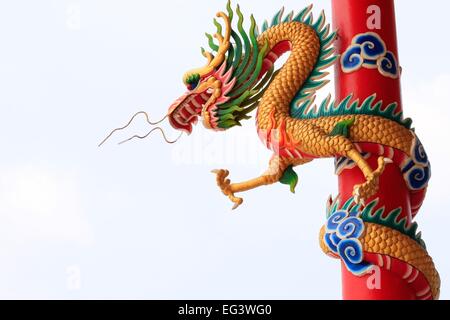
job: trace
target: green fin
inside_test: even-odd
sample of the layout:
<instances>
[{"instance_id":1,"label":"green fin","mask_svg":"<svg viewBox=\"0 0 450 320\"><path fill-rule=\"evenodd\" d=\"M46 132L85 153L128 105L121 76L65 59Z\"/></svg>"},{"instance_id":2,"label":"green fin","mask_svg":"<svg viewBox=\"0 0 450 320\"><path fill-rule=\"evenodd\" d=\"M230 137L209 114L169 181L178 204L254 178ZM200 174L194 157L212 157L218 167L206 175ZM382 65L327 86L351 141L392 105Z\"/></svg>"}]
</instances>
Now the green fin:
<instances>
[{"instance_id":1,"label":"green fin","mask_svg":"<svg viewBox=\"0 0 450 320\"><path fill-rule=\"evenodd\" d=\"M356 119L354 116L353 118L348 120L344 120L336 124L336 125L332 131L329 135L332 136L343 136L347 138L351 137L350 136L350 127L354 125Z\"/></svg>"},{"instance_id":2,"label":"green fin","mask_svg":"<svg viewBox=\"0 0 450 320\"><path fill-rule=\"evenodd\" d=\"M293 166L289 166L285 171L283 174L283 175L279 182L286 185L290 185L290 191L293 193L295 193L295 189L298 183L298 177L297 173L293 170Z\"/></svg>"}]
</instances>

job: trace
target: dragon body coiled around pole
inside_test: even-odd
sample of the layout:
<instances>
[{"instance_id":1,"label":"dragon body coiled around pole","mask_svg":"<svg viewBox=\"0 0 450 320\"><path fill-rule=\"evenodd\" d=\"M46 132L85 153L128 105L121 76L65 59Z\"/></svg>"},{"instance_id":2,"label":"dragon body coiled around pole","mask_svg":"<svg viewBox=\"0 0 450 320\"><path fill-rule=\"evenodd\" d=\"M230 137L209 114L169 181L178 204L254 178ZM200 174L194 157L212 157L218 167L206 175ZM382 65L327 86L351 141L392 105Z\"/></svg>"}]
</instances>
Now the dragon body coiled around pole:
<instances>
[{"instance_id":1,"label":"dragon body coiled around pole","mask_svg":"<svg viewBox=\"0 0 450 320\"><path fill-rule=\"evenodd\" d=\"M427 276L435 299L439 293L439 277L420 239L410 226L382 218L379 211L372 215L374 201L365 211L366 203L379 192L379 179L387 165L397 165L402 171L406 183L412 192L426 190L430 174L430 166L424 149L411 126L413 121L405 118L395 102L387 105L373 95L361 101L350 96L334 103L329 95L322 103L315 104L316 92L328 83L326 69L338 60L333 47L336 36L326 21L324 11L314 20L311 5L297 13L292 12L284 16L281 9L270 22L266 21L259 31L254 17L250 16L250 30L244 30L244 17L239 6L233 10L229 1L226 12L219 12L214 20L216 31L214 35L207 34L209 50L201 51L207 62L205 66L188 71L182 76L187 91L171 105L166 116L173 128L190 134L200 118L205 128L216 131L224 131L240 125L256 110L256 123L258 134L264 145L274 152L267 169L261 176L239 183L231 183L228 170L214 170L217 184L223 194L231 200L235 209L244 203L239 194L260 187L280 182L289 185L293 193L299 180L294 168L320 158L334 158L341 169L349 166L358 167L366 181L353 187L353 200L341 207L335 200L329 207L333 208L329 213L331 219L321 233L321 247L327 254L340 256L355 276L370 271L370 264L365 261L365 254L378 251L371 245L379 240L389 243L403 239L409 245L394 257L408 264L413 264ZM351 47L341 58L346 73L363 67L375 69L391 78L397 78L399 71L397 61L375 34L356 36ZM382 149L375 170L368 164L366 154L361 151L360 144L374 145ZM379 44L380 51L365 53L365 43L369 40ZM274 63L286 52L291 53L284 64L277 70ZM381 228L392 231L383 236L375 231ZM353 230L348 235L344 226L352 226ZM343 220L332 224L338 214Z\"/></svg>"}]
</instances>

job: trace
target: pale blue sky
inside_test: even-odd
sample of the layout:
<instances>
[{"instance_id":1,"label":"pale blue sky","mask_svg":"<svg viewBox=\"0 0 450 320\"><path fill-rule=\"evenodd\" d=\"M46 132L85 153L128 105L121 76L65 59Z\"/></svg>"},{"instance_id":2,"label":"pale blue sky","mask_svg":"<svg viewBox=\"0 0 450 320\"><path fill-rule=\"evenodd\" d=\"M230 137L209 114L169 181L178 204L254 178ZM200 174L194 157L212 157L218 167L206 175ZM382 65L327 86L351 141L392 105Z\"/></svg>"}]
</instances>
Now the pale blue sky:
<instances>
[{"instance_id":1,"label":"pale blue sky","mask_svg":"<svg viewBox=\"0 0 450 320\"><path fill-rule=\"evenodd\" d=\"M265 170L270 154L257 139L253 119L244 127L222 134L211 133L198 126L190 138L185 137L175 146L165 145L157 135L146 141L133 142L119 147L114 143L132 134L145 132L147 128L140 120L128 131L119 134L101 149L96 146L109 130L126 122L134 112L144 108L155 119L162 117L170 103L184 91L181 79L183 72L204 62L198 47L207 45L203 33L214 30L212 19L217 10L223 10L226 1L160 1L156 6L154 1L54 0L30 1L3 1L0 5L0 145L2 149L0 167L0 298L147 298L340 299L340 270L338 262L323 255L318 246L318 233L325 220L325 202L330 194L337 195L332 159L317 161L299 170L301 183L294 197L285 186L277 185L244 194L245 204L236 212L230 212L231 204L217 189L210 169L229 168L233 182L251 178ZM450 152L448 148L450 113L450 67L447 60L450 45L447 40L449 4L445 1L397 0L400 58L403 69L404 113L414 119L417 132L429 153L434 173L428 197L418 219L424 238L442 276L442 298L449 298L450 261L445 238L449 216ZM289 10L299 10L310 2L301 0L282 0L261 5L261 1L240 1L245 17L253 12L258 22L271 17L283 5ZM330 19L330 1L314 1L316 14L323 7ZM321 90L321 96L334 91L331 85Z\"/></svg>"}]
</instances>

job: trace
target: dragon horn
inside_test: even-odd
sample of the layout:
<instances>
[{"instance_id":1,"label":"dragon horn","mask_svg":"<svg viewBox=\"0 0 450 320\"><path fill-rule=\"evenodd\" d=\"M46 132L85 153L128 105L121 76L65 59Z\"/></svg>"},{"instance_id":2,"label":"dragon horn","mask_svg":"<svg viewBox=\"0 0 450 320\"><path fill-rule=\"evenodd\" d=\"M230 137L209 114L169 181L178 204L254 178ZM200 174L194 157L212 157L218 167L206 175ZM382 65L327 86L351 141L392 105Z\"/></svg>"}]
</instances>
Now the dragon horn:
<instances>
[{"instance_id":1,"label":"dragon horn","mask_svg":"<svg viewBox=\"0 0 450 320\"><path fill-rule=\"evenodd\" d=\"M202 53L205 58L207 58L207 66L209 66L213 60L214 58L213 54L212 53L207 51L202 48Z\"/></svg>"},{"instance_id":2,"label":"dragon horn","mask_svg":"<svg viewBox=\"0 0 450 320\"><path fill-rule=\"evenodd\" d=\"M213 54L203 50L203 55L208 59L207 63L204 67L192 70L186 73L184 77L185 81L189 75L195 74L199 74L202 76L209 74L222 64L226 57L226 54L230 46L231 28L231 22L229 17L223 12L219 12L216 16L223 19L225 24L225 34L223 35L218 32L213 36L219 41L219 47L215 56Z\"/></svg>"}]
</instances>

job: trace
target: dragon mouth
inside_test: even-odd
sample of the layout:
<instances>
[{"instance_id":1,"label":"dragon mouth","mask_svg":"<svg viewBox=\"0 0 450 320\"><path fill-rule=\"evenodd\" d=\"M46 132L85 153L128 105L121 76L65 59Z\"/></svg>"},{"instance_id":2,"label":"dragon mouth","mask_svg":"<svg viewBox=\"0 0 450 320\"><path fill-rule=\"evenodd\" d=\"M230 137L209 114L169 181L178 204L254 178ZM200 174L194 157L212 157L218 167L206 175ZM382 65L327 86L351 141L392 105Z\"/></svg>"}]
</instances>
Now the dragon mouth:
<instances>
[{"instance_id":1,"label":"dragon mouth","mask_svg":"<svg viewBox=\"0 0 450 320\"><path fill-rule=\"evenodd\" d=\"M193 126L198 123L198 119L202 112L204 104L207 102L211 95L206 92L200 93L189 93L191 92L185 94L178 99L173 103L169 109L169 121L173 128L183 131L189 134L192 132Z\"/></svg>"}]
</instances>

